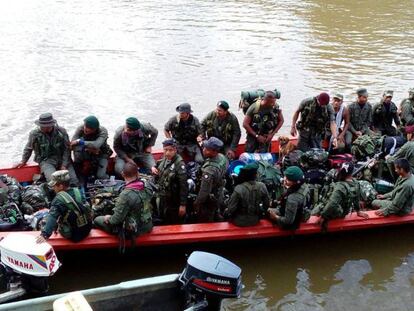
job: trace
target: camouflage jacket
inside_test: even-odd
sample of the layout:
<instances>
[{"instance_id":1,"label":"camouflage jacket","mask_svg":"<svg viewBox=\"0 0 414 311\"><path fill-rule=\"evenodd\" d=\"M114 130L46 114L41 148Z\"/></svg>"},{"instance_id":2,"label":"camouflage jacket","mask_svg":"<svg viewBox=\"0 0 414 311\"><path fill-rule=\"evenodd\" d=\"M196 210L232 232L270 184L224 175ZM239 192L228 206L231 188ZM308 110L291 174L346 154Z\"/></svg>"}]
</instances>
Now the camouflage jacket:
<instances>
[{"instance_id":1,"label":"camouflage jacket","mask_svg":"<svg viewBox=\"0 0 414 311\"><path fill-rule=\"evenodd\" d=\"M170 132L173 138L177 141L179 145L192 145L197 144L197 137L202 134L201 126L199 121L196 117L191 114L188 120L184 121L180 120L179 115L173 117L169 119L169 121L165 124L164 129L166 132Z\"/></svg>"},{"instance_id":2,"label":"camouflage jacket","mask_svg":"<svg viewBox=\"0 0 414 311\"><path fill-rule=\"evenodd\" d=\"M99 154L99 156L108 157L112 154L112 151L107 143L108 135L108 130L104 127L100 126L96 133L87 136L84 132L84 126L80 125L75 131L74 136L73 134L72 140L83 139L85 143L81 146L82 150L86 150L86 151L90 150L92 153Z\"/></svg>"},{"instance_id":3,"label":"camouflage jacket","mask_svg":"<svg viewBox=\"0 0 414 311\"><path fill-rule=\"evenodd\" d=\"M403 100L400 105L401 115L400 114L402 124L405 125L409 122L413 120L414 120L414 99L407 98Z\"/></svg>"},{"instance_id":4,"label":"camouflage jacket","mask_svg":"<svg viewBox=\"0 0 414 311\"><path fill-rule=\"evenodd\" d=\"M303 100L300 104L298 109L301 114L297 127L300 130L311 130L314 132L319 134L324 132L328 123L335 121L335 113L333 108L331 104L329 104L324 106L318 105L316 97L311 97Z\"/></svg>"},{"instance_id":5,"label":"camouflage jacket","mask_svg":"<svg viewBox=\"0 0 414 311\"><path fill-rule=\"evenodd\" d=\"M392 191L384 195L384 199L388 199L392 201L392 205L388 208L382 210L383 214L386 216L391 214L395 214L400 216L405 215L411 212L414 204L414 176L411 175L407 178L399 177Z\"/></svg>"},{"instance_id":6,"label":"camouflage jacket","mask_svg":"<svg viewBox=\"0 0 414 311\"><path fill-rule=\"evenodd\" d=\"M65 129L56 125L53 130L50 134L45 134L41 132L40 128L36 128L30 132L28 141L24 149L22 158L22 162L26 163L29 159L34 150L35 155L34 158L35 162L39 163L46 160L50 159L54 159L57 163L61 165L66 166L70 163L70 159L69 138L67 133Z\"/></svg>"},{"instance_id":7,"label":"camouflage jacket","mask_svg":"<svg viewBox=\"0 0 414 311\"><path fill-rule=\"evenodd\" d=\"M392 102L391 101L390 106L388 110L382 100L380 102L373 107L373 127L377 129L383 129L391 127L393 120L397 127L398 126L400 125L400 118L399 118L397 106Z\"/></svg>"},{"instance_id":8,"label":"camouflage jacket","mask_svg":"<svg viewBox=\"0 0 414 311\"><path fill-rule=\"evenodd\" d=\"M266 108L261 105L261 100L260 98L254 102L248 109L245 115L251 117L250 125L257 134L262 135L268 134L272 132L277 128L279 120L280 109L277 103L272 107Z\"/></svg>"},{"instance_id":9,"label":"camouflage jacket","mask_svg":"<svg viewBox=\"0 0 414 311\"><path fill-rule=\"evenodd\" d=\"M364 134L368 134L370 128L372 124L372 108L371 104L367 102L362 108L356 101L348 106L350 117L349 129L354 135L357 131L361 131L363 135Z\"/></svg>"},{"instance_id":10,"label":"camouflage jacket","mask_svg":"<svg viewBox=\"0 0 414 311\"><path fill-rule=\"evenodd\" d=\"M234 114L229 112L224 119L219 119L215 111L212 111L202 120L201 125L203 135L205 139L212 137L216 137L223 141L224 144L224 148L229 147L233 150L237 148L241 135L241 131L239 123L237 118Z\"/></svg>"}]
</instances>

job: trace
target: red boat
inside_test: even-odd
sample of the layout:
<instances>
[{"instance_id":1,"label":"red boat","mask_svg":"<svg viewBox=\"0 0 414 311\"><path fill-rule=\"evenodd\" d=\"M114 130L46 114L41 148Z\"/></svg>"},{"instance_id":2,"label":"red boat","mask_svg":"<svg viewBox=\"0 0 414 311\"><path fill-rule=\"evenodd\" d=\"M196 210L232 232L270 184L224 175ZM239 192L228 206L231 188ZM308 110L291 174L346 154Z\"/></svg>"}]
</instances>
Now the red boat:
<instances>
[{"instance_id":1,"label":"red boat","mask_svg":"<svg viewBox=\"0 0 414 311\"><path fill-rule=\"evenodd\" d=\"M267 220L261 220L259 224L249 227L238 227L228 222L193 224L158 226L154 227L150 233L139 236L136 241L136 246L146 246L221 241L249 239L256 239L274 237L281 237L293 235L304 235L320 233L321 229L317 217L312 216L308 222L302 223L299 229L294 231L286 231L280 229ZM373 211L368 211L369 219L360 218L354 213L348 215L343 219L334 220L329 222L328 227L328 232L350 231L414 223L414 212L404 217L393 216L385 217L375 215ZM53 234L49 239L49 243L57 250L95 249L102 248L113 248L118 247L119 243L118 238L97 229L93 229L89 237L78 243L71 242L57 234ZM7 174L14 177L21 182L30 182L34 174L38 174L40 171L38 165L32 164L19 169L7 168L0 169L0 174ZM279 149L278 141L272 142L272 152L277 153ZM162 152L154 152L155 159L161 158ZM238 150L239 155L244 149L244 144L240 144ZM30 231L26 234L39 235L40 232ZM0 232L0 237L4 237L9 232Z\"/></svg>"}]
</instances>

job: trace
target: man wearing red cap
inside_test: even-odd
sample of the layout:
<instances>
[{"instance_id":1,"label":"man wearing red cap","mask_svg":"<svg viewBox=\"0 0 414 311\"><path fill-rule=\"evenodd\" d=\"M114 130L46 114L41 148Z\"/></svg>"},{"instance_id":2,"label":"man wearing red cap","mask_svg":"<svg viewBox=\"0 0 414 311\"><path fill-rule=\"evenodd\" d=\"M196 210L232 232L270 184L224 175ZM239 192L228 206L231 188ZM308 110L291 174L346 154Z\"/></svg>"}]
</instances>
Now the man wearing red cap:
<instances>
[{"instance_id":1,"label":"man wearing red cap","mask_svg":"<svg viewBox=\"0 0 414 311\"><path fill-rule=\"evenodd\" d=\"M327 124L329 123L332 136L332 144L335 148L337 145L337 130L335 120L335 113L333 107L329 102L330 98L328 94L324 92L315 97L308 98L302 101L293 116L291 131L291 136L297 136L297 130L299 133L297 148L305 152L312 148L321 148L322 135L324 134ZM300 120L298 123L297 121L300 114Z\"/></svg>"}]
</instances>

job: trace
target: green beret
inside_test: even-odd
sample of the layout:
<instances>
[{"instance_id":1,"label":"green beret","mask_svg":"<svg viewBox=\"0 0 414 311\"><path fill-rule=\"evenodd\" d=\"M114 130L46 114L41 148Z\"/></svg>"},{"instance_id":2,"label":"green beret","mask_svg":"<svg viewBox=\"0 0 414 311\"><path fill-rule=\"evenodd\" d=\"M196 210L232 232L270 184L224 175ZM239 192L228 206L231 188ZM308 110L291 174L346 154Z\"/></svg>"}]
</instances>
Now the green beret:
<instances>
[{"instance_id":1,"label":"green beret","mask_svg":"<svg viewBox=\"0 0 414 311\"><path fill-rule=\"evenodd\" d=\"M289 166L284 172L285 177L289 180L295 182L300 180L304 178L304 174L302 170L297 166Z\"/></svg>"},{"instance_id":2,"label":"green beret","mask_svg":"<svg viewBox=\"0 0 414 311\"><path fill-rule=\"evenodd\" d=\"M253 162L251 163L250 163L241 168L240 170L249 171L257 171L259 167L258 163L257 162Z\"/></svg>"},{"instance_id":3,"label":"green beret","mask_svg":"<svg viewBox=\"0 0 414 311\"><path fill-rule=\"evenodd\" d=\"M226 101L222 100L218 102L217 105L219 107L225 110L228 110L229 109L229 105Z\"/></svg>"},{"instance_id":4,"label":"green beret","mask_svg":"<svg viewBox=\"0 0 414 311\"><path fill-rule=\"evenodd\" d=\"M100 124L99 125L99 121L95 116L91 115L92 116L89 116L84 119L84 123L87 128L94 129L98 129Z\"/></svg>"},{"instance_id":5,"label":"green beret","mask_svg":"<svg viewBox=\"0 0 414 311\"><path fill-rule=\"evenodd\" d=\"M137 118L133 117L130 117L126 119L126 123L127 127L133 130L137 130L140 129L141 125Z\"/></svg>"}]
</instances>

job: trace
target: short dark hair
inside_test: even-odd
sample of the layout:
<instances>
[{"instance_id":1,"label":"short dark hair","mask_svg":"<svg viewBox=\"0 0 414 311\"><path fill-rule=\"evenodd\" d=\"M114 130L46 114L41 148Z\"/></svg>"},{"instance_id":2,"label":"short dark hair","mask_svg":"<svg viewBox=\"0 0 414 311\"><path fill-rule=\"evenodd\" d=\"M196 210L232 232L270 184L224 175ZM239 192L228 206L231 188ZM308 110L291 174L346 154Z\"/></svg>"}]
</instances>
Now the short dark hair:
<instances>
[{"instance_id":1,"label":"short dark hair","mask_svg":"<svg viewBox=\"0 0 414 311\"><path fill-rule=\"evenodd\" d=\"M401 159L396 159L394 162L394 166L399 168L403 170L408 173L409 172L411 171L411 167L409 162L408 160L404 158L399 158Z\"/></svg>"},{"instance_id":2,"label":"short dark hair","mask_svg":"<svg viewBox=\"0 0 414 311\"><path fill-rule=\"evenodd\" d=\"M138 166L134 163L127 162L126 164L125 162L122 172L125 177L133 177L137 175L138 171Z\"/></svg>"},{"instance_id":3,"label":"short dark hair","mask_svg":"<svg viewBox=\"0 0 414 311\"><path fill-rule=\"evenodd\" d=\"M57 181L55 185L62 185L67 188L70 187L70 181Z\"/></svg>"}]
</instances>

